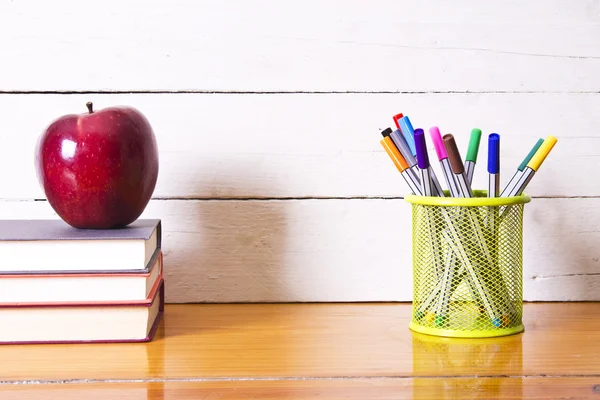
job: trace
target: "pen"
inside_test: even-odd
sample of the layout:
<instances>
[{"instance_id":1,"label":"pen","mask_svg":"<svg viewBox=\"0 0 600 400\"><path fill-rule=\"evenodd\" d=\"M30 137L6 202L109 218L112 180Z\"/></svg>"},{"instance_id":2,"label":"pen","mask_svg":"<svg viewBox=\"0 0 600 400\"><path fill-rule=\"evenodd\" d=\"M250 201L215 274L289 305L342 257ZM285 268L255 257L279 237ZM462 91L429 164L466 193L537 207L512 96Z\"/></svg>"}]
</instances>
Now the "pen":
<instances>
[{"instance_id":1,"label":"pen","mask_svg":"<svg viewBox=\"0 0 600 400\"><path fill-rule=\"evenodd\" d=\"M464 173L464 166L461 160L461 157L452 134L447 134L443 136L443 140L450 163L453 172L459 189L459 196L461 197L468 198L473 197L473 193Z\"/></svg>"},{"instance_id":2,"label":"pen","mask_svg":"<svg viewBox=\"0 0 600 400\"><path fill-rule=\"evenodd\" d=\"M414 139L414 129L410 120L408 116L404 116L398 120L399 127L405 138L411 150L412 154L416 156L416 149Z\"/></svg>"},{"instance_id":3,"label":"pen","mask_svg":"<svg viewBox=\"0 0 600 400\"><path fill-rule=\"evenodd\" d=\"M412 153L407 143L400 130L398 128L389 135L399 151L407 163L409 167L407 171L408 174L412 175L412 179L420 184L419 176L419 172L416 159Z\"/></svg>"},{"instance_id":4,"label":"pen","mask_svg":"<svg viewBox=\"0 0 600 400\"><path fill-rule=\"evenodd\" d=\"M471 130L471 134L466 157L465 166L466 174L469 184L472 184L472 181L479 148L480 140L482 132L479 128L475 128Z\"/></svg>"},{"instance_id":5,"label":"pen","mask_svg":"<svg viewBox=\"0 0 600 400\"><path fill-rule=\"evenodd\" d=\"M451 166L460 190L461 197L469 198L473 197L473 193L464 173L464 169L459 152L452 134L447 134L443 136L444 144L449 157ZM466 214L467 219L471 227L473 238L475 243L475 247L468 247L473 251L479 249L483 256L482 261L486 260L490 268L493 264L493 259L486 242L485 237L477 221L477 217L470 210ZM483 284L477 272L479 268L476 270L465 264L465 260L460 259L461 254L458 254L460 261L467 270L470 275L470 281L472 285L479 286ZM477 293L480 295L486 309L490 311L489 307L484 304L487 303L495 304L491 293L486 290L481 290L477 287ZM495 284L499 286L493 294L497 296L506 293L502 280L497 280L499 281ZM499 315L494 314L489 316L494 325L498 326L502 323ZM483 297L482 293L490 297Z\"/></svg>"},{"instance_id":6,"label":"pen","mask_svg":"<svg viewBox=\"0 0 600 400\"><path fill-rule=\"evenodd\" d=\"M527 164L521 176L515 186L505 197L517 196L521 195L545 159L558 140L553 136L548 136L541 146L539 148L535 154Z\"/></svg>"},{"instance_id":7,"label":"pen","mask_svg":"<svg viewBox=\"0 0 600 400\"><path fill-rule=\"evenodd\" d=\"M413 155L417 156L414 140L414 130L412 124L407 116L403 116L398 122L400 129L406 140L410 148ZM434 190L433 194L442 197L446 197L441 186L433 169L430 169L430 172ZM418 162L418 156L417 159Z\"/></svg>"},{"instance_id":8,"label":"pen","mask_svg":"<svg viewBox=\"0 0 600 400\"><path fill-rule=\"evenodd\" d=\"M423 129L416 129L414 132L415 146L417 155L418 165L421 175L421 191L424 196L434 196L432 182L431 178L429 161L424 132ZM441 260L441 252L438 245L439 239L436 235L435 224L432 220L437 216L432 211L427 209L427 224L430 237L430 243L434 261L434 268L438 276L441 276L443 270Z\"/></svg>"},{"instance_id":9,"label":"pen","mask_svg":"<svg viewBox=\"0 0 600 400\"><path fill-rule=\"evenodd\" d=\"M446 253L444 266L442 276L438 284L434 290L435 295L440 291L437 304L434 308L434 313L432 313L435 319L436 325L440 326L445 322L448 305L452 290L450 282L454 281L456 258L451 250ZM440 162L445 179L452 197L459 197L458 188L451 167L449 163L448 156L443 144L441 135L438 127L435 126L429 129L430 135L432 139L436 153ZM427 308L431 302L428 297L424 304Z\"/></svg>"},{"instance_id":10,"label":"pen","mask_svg":"<svg viewBox=\"0 0 600 400\"><path fill-rule=\"evenodd\" d=\"M436 152L447 184L452 197L459 197L459 190L451 168L446 150L443 144L442 138L440 133L439 128L435 126L429 129L429 130L434 146Z\"/></svg>"},{"instance_id":11,"label":"pen","mask_svg":"<svg viewBox=\"0 0 600 400\"><path fill-rule=\"evenodd\" d=\"M502 191L500 197L505 197L504 195L512 192L523 172L525 168L531 159L535 154L544 141L544 140L540 138L533 147L519 166L517 170L511 179Z\"/></svg>"},{"instance_id":12,"label":"pen","mask_svg":"<svg viewBox=\"0 0 600 400\"><path fill-rule=\"evenodd\" d=\"M420 171L421 182L422 192L424 196L433 196L433 190L431 176L429 168L429 160L426 145L424 133L422 129L417 129L414 133L415 145L417 156L418 167Z\"/></svg>"},{"instance_id":13,"label":"pen","mask_svg":"<svg viewBox=\"0 0 600 400\"><path fill-rule=\"evenodd\" d=\"M397 128L400 129L400 127L399 120L403 118L403 114L401 113L400 113L393 116L393 119Z\"/></svg>"},{"instance_id":14,"label":"pen","mask_svg":"<svg viewBox=\"0 0 600 400\"><path fill-rule=\"evenodd\" d=\"M498 197L500 194L500 135L493 133L488 136L488 164L487 169L489 174L488 197Z\"/></svg>"},{"instance_id":15,"label":"pen","mask_svg":"<svg viewBox=\"0 0 600 400\"><path fill-rule=\"evenodd\" d=\"M487 198L493 198L500 196L500 135L493 133L488 136L488 157L487 170L489 175L488 182L488 187ZM488 248L490 248L492 252L495 266L498 254L498 225L495 223L498 216L498 207L486 207L486 211L484 215L485 219L485 224L488 229L488 234L487 238L489 239ZM500 276L496 276L495 279L504 279Z\"/></svg>"},{"instance_id":16,"label":"pen","mask_svg":"<svg viewBox=\"0 0 600 400\"><path fill-rule=\"evenodd\" d=\"M402 156L397 149L389 136L392 129L388 128L381 132L383 137L380 142L391 159L407 183L411 190L413 194L421 195L419 184L412 179L411 175L407 173L408 166L406 162Z\"/></svg>"}]
</instances>

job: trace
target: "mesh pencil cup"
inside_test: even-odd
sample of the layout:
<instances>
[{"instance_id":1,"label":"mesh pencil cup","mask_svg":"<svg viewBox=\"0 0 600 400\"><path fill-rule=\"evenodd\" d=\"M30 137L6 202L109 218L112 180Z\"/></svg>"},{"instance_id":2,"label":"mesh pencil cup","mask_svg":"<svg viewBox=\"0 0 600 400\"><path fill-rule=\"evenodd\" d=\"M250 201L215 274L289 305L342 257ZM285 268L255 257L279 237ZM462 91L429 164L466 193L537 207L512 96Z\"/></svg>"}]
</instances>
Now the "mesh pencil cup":
<instances>
[{"instance_id":1,"label":"mesh pencil cup","mask_svg":"<svg viewBox=\"0 0 600 400\"><path fill-rule=\"evenodd\" d=\"M510 335L523 331L522 314L522 292L523 214L524 204L531 200L527 195L507 198L486 198L487 192L475 190L473 198L431 197L407 195L405 199L412 205L413 285L413 306L410 330L426 334L449 337L490 337Z\"/></svg>"}]
</instances>

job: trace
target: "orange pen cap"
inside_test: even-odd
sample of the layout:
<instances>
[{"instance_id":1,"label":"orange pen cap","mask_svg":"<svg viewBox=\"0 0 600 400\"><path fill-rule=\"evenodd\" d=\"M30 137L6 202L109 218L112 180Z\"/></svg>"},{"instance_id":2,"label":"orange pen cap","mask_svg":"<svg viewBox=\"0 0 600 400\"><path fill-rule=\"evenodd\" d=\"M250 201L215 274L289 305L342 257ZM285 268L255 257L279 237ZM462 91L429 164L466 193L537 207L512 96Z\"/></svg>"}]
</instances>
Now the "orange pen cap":
<instances>
[{"instance_id":1,"label":"orange pen cap","mask_svg":"<svg viewBox=\"0 0 600 400\"><path fill-rule=\"evenodd\" d=\"M391 128L387 128L382 132L383 138L380 142L391 159L399 171L402 172L409 168L408 164L395 145L392 140L389 136L392 132Z\"/></svg>"}]
</instances>

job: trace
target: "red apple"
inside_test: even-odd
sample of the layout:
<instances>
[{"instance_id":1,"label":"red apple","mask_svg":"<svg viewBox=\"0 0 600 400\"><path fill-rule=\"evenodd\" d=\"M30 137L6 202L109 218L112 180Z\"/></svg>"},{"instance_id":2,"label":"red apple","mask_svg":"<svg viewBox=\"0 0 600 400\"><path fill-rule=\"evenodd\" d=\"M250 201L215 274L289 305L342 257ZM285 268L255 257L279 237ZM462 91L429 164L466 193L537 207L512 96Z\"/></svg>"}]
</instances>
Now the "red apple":
<instances>
[{"instance_id":1,"label":"red apple","mask_svg":"<svg viewBox=\"0 0 600 400\"><path fill-rule=\"evenodd\" d=\"M37 143L35 158L37 176L51 206L64 221L75 228L88 229L107 229L123 227L133 222L142 214L150 199L156 184L158 173L158 154L156 141L152 128L143 114L131 107L112 107L94 111L91 103L87 103L89 113L65 115L52 122L43 133Z\"/></svg>"}]
</instances>

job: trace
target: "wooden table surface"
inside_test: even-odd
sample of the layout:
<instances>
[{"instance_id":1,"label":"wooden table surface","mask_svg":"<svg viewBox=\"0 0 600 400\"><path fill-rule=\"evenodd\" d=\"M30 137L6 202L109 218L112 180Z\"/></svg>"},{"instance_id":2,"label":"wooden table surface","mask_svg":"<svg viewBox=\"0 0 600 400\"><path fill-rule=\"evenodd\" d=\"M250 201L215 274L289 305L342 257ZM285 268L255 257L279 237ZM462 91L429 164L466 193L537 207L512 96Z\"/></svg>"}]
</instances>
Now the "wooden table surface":
<instances>
[{"instance_id":1,"label":"wooden table surface","mask_svg":"<svg viewBox=\"0 0 600 400\"><path fill-rule=\"evenodd\" d=\"M490 339L446 339L414 333L408 329L410 304L307 304L167 305L157 337L149 344L41 345L0 345L0 399L181 399L412 399L479 398L600 399L600 303L537 303L525 305L525 333L513 336Z\"/></svg>"}]
</instances>

